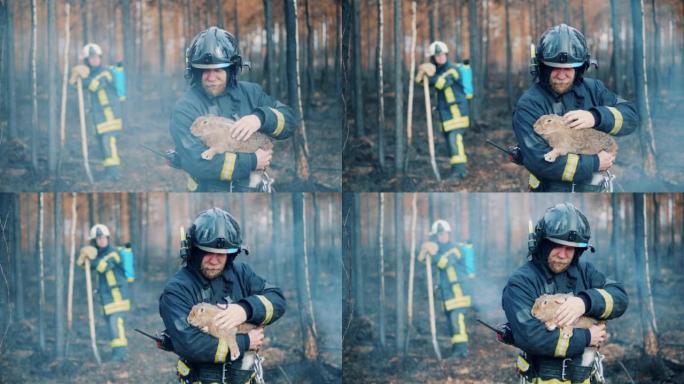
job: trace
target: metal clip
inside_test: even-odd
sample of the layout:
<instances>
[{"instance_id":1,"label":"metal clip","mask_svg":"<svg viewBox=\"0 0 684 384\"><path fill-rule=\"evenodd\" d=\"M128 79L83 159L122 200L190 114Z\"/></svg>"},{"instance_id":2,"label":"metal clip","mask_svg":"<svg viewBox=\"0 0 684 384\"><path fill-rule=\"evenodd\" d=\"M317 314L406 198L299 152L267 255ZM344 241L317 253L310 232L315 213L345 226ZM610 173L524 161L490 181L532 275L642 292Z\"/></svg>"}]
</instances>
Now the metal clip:
<instances>
[{"instance_id":1,"label":"metal clip","mask_svg":"<svg viewBox=\"0 0 684 384\"><path fill-rule=\"evenodd\" d=\"M594 377L596 381L596 383L600 384L604 384L605 382L604 372L602 363L604 359L604 355L602 354L597 350L595 351L594 362Z\"/></svg>"},{"instance_id":2,"label":"metal clip","mask_svg":"<svg viewBox=\"0 0 684 384\"><path fill-rule=\"evenodd\" d=\"M614 189L613 180L615 179L615 175L614 175L607 170L606 170L603 176L603 188L604 192L614 193Z\"/></svg>"},{"instance_id":3,"label":"metal clip","mask_svg":"<svg viewBox=\"0 0 684 384\"><path fill-rule=\"evenodd\" d=\"M573 360L569 358L565 358L567 359L563 359L562 364L561 380L564 381L566 381L567 380L565 376L566 374L566 368L568 368L568 362L570 362Z\"/></svg>"},{"instance_id":4,"label":"metal clip","mask_svg":"<svg viewBox=\"0 0 684 384\"><path fill-rule=\"evenodd\" d=\"M263 373L262 361L264 360L259 354L255 353L255 360L254 364L255 378L256 384L265 384Z\"/></svg>"},{"instance_id":5,"label":"metal clip","mask_svg":"<svg viewBox=\"0 0 684 384\"><path fill-rule=\"evenodd\" d=\"M221 384L225 384L226 382L226 377L227 365L228 364L224 363L222 365L222 371Z\"/></svg>"}]
</instances>

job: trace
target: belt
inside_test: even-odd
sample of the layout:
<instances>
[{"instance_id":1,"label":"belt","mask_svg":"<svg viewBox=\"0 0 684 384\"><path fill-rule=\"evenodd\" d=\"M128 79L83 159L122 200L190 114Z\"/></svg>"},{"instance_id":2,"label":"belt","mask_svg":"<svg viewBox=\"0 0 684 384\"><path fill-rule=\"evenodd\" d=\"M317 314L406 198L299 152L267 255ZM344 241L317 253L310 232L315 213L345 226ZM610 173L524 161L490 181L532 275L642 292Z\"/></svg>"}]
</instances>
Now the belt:
<instances>
[{"instance_id":1,"label":"belt","mask_svg":"<svg viewBox=\"0 0 684 384\"><path fill-rule=\"evenodd\" d=\"M232 367L232 363L215 364L207 363L190 363L186 361L184 363L189 370L181 373L179 368L179 374L181 374L181 378L189 382L213 383L232 384L244 384L251 383L255 375L254 370L241 370Z\"/></svg>"},{"instance_id":2,"label":"belt","mask_svg":"<svg viewBox=\"0 0 684 384\"><path fill-rule=\"evenodd\" d=\"M544 379L558 379L562 381L570 380L572 382L582 382L590 378L593 370L592 366L587 367L579 365L581 362L581 355L577 360L576 364L572 358L559 359L540 357L530 357L533 369L537 377Z\"/></svg>"},{"instance_id":3,"label":"belt","mask_svg":"<svg viewBox=\"0 0 684 384\"><path fill-rule=\"evenodd\" d=\"M540 187L533 190L540 192L605 192L605 189L603 185L597 185L581 183L563 182L556 181L552 180L540 180Z\"/></svg>"}]
</instances>

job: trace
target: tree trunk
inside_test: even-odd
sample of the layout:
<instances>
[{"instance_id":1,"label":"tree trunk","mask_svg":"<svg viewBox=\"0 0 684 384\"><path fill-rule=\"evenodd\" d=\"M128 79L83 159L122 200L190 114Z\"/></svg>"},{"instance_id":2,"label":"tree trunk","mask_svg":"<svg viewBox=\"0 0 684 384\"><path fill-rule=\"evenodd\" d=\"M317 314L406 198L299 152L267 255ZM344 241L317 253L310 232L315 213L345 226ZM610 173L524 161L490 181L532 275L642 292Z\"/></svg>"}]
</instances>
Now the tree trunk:
<instances>
[{"instance_id":1,"label":"tree trunk","mask_svg":"<svg viewBox=\"0 0 684 384\"><path fill-rule=\"evenodd\" d=\"M469 28L470 36L469 40L470 44L470 63L472 68L476 69L480 68L478 44L479 38L477 30L477 0L468 0L469 6ZM475 126L480 119L480 102L483 96L483 92L481 88L481 84L480 79L482 75L477 73L482 71L476 70L474 76L474 96L471 103L472 108L470 117L471 127Z\"/></svg>"},{"instance_id":2,"label":"tree trunk","mask_svg":"<svg viewBox=\"0 0 684 384\"><path fill-rule=\"evenodd\" d=\"M276 255L281 247L281 237L280 230L282 223L280 223L280 207L278 199L278 194L271 194L272 233L272 253ZM285 281L280 279L282 273L278 271L281 269L277 267L276 262L276 258L269 258L272 267L271 271L273 275L277 277L275 283L278 285Z\"/></svg>"},{"instance_id":3,"label":"tree trunk","mask_svg":"<svg viewBox=\"0 0 684 384\"><path fill-rule=\"evenodd\" d=\"M130 191L127 195L128 205L127 203L128 211L128 219L129 241L131 244L133 255L140 255L142 254L140 246L140 221L137 200L137 194ZM138 261L139 257L134 257L135 270L139 271L140 267ZM132 286L135 290L135 285Z\"/></svg>"},{"instance_id":4,"label":"tree trunk","mask_svg":"<svg viewBox=\"0 0 684 384\"><path fill-rule=\"evenodd\" d=\"M125 88L127 92L127 97L129 101L134 95L132 84L138 84L138 79L141 79L139 69L134 70L135 65L134 54L135 49L131 34L130 11L129 1L122 1L121 3L123 38L123 63L126 75L125 78L126 81ZM126 128L128 126L127 107L124 102L123 123Z\"/></svg>"},{"instance_id":5,"label":"tree trunk","mask_svg":"<svg viewBox=\"0 0 684 384\"><path fill-rule=\"evenodd\" d=\"M222 8L222 0L216 0L215 3L216 20L216 24L219 28L224 29L223 15Z\"/></svg>"},{"instance_id":6,"label":"tree trunk","mask_svg":"<svg viewBox=\"0 0 684 384\"><path fill-rule=\"evenodd\" d=\"M38 217L37 240L37 249L39 274L38 278L39 282L39 303L38 314L39 322L38 326L39 330L39 344L40 350L44 353L46 352L45 329L45 312L46 308L45 287L45 276L44 253L44 229L44 193L38 193Z\"/></svg>"},{"instance_id":7,"label":"tree trunk","mask_svg":"<svg viewBox=\"0 0 684 384\"><path fill-rule=\"evenodd\" d=\"M38 123L37 89L36 57L37 43L37 7L36 0L31 0L31 44L29 57L30 67L32 110L31 130L32 134L31 143L31 165L34 173L39 173L38 162L38 155L39 139L40 135Z\"/></svg>"},{"instance_id":8,"label":"tree trunk","mask_svg":"<svg viewBox=\"0 0 684 384\"><path fill-rule=\"evenodd\" d=\"M611 65L613 80L613 85L616 90L618 95L624 95L623 82L621 76L621 71L622 65L620 64L621 58L621 45L620 36L618 28L620 24L619 21L619 13L618 0L610 0L611 16L611 25L613 44L613 48L611 58Z\"/></svg>"},{"instance_id":9,"label":"tree trunk","mask_svg":"<svg viewBox=\"0 0 684 384\"><path fill-rule=\"evenodd\" d=\"M621 279L620 266L621 262L619 256L621 255L620 248L621 241L620 238L620 222L621 224L619 208L620 203L618 194L614 193L611 196L611 213L612 221L611 244L611 248L613 255L613 271L615 280L620 281Z\"/></svg>"},{"instance_id":10,"label":"tree trunk","mask_svg":"<svg viewBox=\"0 0 684 384\"><path fill-rule=\"evenodd\" d=\"M163 0L157 0L158 10L158 18L159 48L159 66L160 70L159 73L160 79L164 79L165 67L165 43L164 34L163 11ZM165 82L161 82L162 84L166 84Z\"/></svg>"},{"instance_id":11,"label":"tree trunk","mask_svg":"<svg viewBox=\"0 0 684 384\"><path fill-rule=\"evenodd\" d=\"M172 244L172 233L173 229L171 225L171 208L169 198L169 193L165 191L164 196L164 215L166 239L166 274L169 278L172 274L172 267L173 261L171 256L173 247Z\"/></svg>"},{"instance_id":12,"label":"tree trunk","mask_svg":"<svg viewBox=\"0 0 684 384\"><path fill-rule=\"evenodd\" d=\"M240 40L240 33L239 16L237 2L237 0L233 0L234 20L234 34L239 43Z\"/></svg>"},{"instance_id":13,"label":"tree trunk","mask_svg":"<svg viewBox=\"0 0 684 384\"><path fill-rule=\"evenodd\" d=\"M402 194L394 193L395 217L395 251L396 273L396 293L397 297L395 313L396 313L396 348L397 352L401 351L404 345L405 327L405 314L404 309L406 306L406 299L404 289L405 284L404 273L404 231L403 224L404 220L402 202Z\"/></svg>"},{"instance_id":14,"label":"tree trunk","mask_svg":"<svg viewBox=\"0 0 684 384\"><path fill-rule=\"evenodd\" d=\"M413 192L412 197L411 222L411 233L409 273L408 282L407 305L407 320L406 331L407 335L405 339L404 354L408 352L410 341L410 333L413 327L413 299L414 277L415 269L416 235L417 204L417 194Z\"/></svg>"},{"instance_id":15,"label":"tree trunk","mask_svg":"<svg viewBox=\"0 0 684 384\"><path fill-rule=\"evenodd\" d=\"M47 8L47 55L48 99L48 169L51 177L57 178L57 159L58 145L57 106L56 62L57 64L56 53L57 47L56 40L57 36L55 24L55 0L47 0L46 6Z\"/></svg>"},{"instance_id":16,"label":"tree trunk","mask_svg":"<svg viewBox=\"0 0 684 384\"><path fill-rule=\"evenodd\" d=\"M643 352L645 359L644 367L653 364L663 365L662 361L657 356L659 350L657 336L658 331L656 321L650 278L649 268L647 216L644 194L640 193L633 194L634 204L634 225L636 270L637 290L641 311L641 321L643 340ZM663 369L655 369L654 373L659 374L663 373Z\"/></svg>"},{"instance_id":17,"label":"tree trunk","mask_svg":"<svg viewBox=\"0 0 684 384\"><path fill-rule=\"evenodd\" d=\"M16 89L16 79L15 62L14 41L15 35L13 27L14 20L13 9L14 0L7 0L6 5L7 12L6 37L7 42L6 49L7 71L6 75L7 81L7 90L8 126L9 139L11 140L19 137L17 127Z\"/></svg>"},{"instance_id":18,"label":"tree trunk","mask_svg":"<svg viewBox=\"0 0 684 384\"><path fill-rule=\"evenodd\" d=\"M648 80L646 70L645 41L645 28L644 23L643 0L631 0L631 4L633 27L634 34L633 41L634 63L633 69L634 73L635 94L639 115L641 119L640 141L643 158L643 167L646 175L651 178L655 177L657 173L655 155L656 151L649 103Z\"/></svg>"},{"instance_id":19,"label":"tree trunk","mask_svg":"<svg viewBox=\"0 0 684 384\"><path fill-rule=\"evenodd\" d=\"M353 251L352 255L354 262L352 263L354 270L352 275L354 291L354 300L357 313L365 313L365 295L364 288L365 282L363 260L363 256L361 253L361 238L360 233L361 229L360 206L360 194L353 193L352 226L352 243Z\"/></svg>"},{"instance_id":20,"label":"tree trunk","mask_svg":"<svg viewBox=\"0 0 684 384\"><path fill-rule=\"evenodd\" d=\"M428 12L427 10L428 15L429 31L429 37L430 43L431 43L437 40L436 34L435 31L435 17L434 13L435 7L434 1L431 0L427 2Z\"/></svg>"},{"instance_id":21,"label":"tree trunk","mask_svg":"<svg viewBox=\"0 0 684 384\"><path fill-rule=\"evenodd\" d=\"M306 225L305 220L306 219L304 197L302 193L292 193L293 219L293 233L295 268L295 275L297 290L298 309L300 316L300 325L304 354L307 361L312 362L318 360L318 350L316 336L315 320L311 300L311 295L308 265L308 259L306 251L306 234L305 229Z\"/></svg>"},{"instance_id":22,"label":"tree trunk","mask_svg":"<svg viewBox=\"0 0 684 384\"><path fill-rule=\"evenodd\" d=\"M306 93L309 106L312 105L313 99L313 95L314 67L313 54L314 56L313 30L311 22L309 0L305 0L305 16L307 32L307 78Z\"/></svg>"},{"instance_id":23,"label":"tree trunk","mask_svg":"<svg viewBox=\"0 0 684 384\"><path fill-rule=\"evenodd\" d=\"M90 42L88 31L88 22L89 6L87 0L81 0L80 3L81 25L82 29L82 33L83 41L82 46L84 46Z\"/></svg>"},{"instance_id":24,"label":"tree trunk","mask_svg":"<svg viewBox=\"0 0 684 384\"><path fill-rule=\"evenodd\" d=\"M277 98L276 88L275 71L276 60L275 53L275 46L273 40L273 25L272 4L272 0L264 0L264 20L266 35L266 46L267 54L265 62L266 66L267 89L269 94L275 98Z\"/></svg>"},{"instance_id":25,"label":"tree trunk","mask_svg":"<svg viewBox=\"0 0 684 384\"><path fill-rule=\"evenodd\" d=\"M653 61L650 67L652 76L651 77L653 87L651 92L652 98L650 98L652 115L657 117L659 104L657 101L659 97L660 83L659 79L661 55L660 42L660 27L657 16L656 0L651 0L652 10L652 20L654 32L653 37Z\"/></svg>"},{"instance_id":26,"label":"tree trunk","mask_svg":"<svg viewBox=\"0 0 684 384\"><path fill-rule=\"evenodd\" d=\"M14 300L16 308L16 317L17 321L24 320L25 316L24 305L24 286L22 266L22 259L23 259L20 248L21 235L22 231L21 223L20 198L20 194L13 194L13 208L12 215L13 235L11 245L11 249L15 258L14 268L15 292Z\"/></svg>"},{"instance_id":27,"label":"tree trunk","mask_svg":"<svg viewBox=\"0 0 684 384\"><path fill-rule=\"evenodd\" d=\"M488 60L489 52L489 22L491 5L489 0L483 0L484 15L482 23L483 24L482 43L482 55L481 53L482 61L482 68L483 88L488 88L489 70Z\"/></svg>"},{"instance_id":28,"label":"tree trunk","mask_svg":"<svg viewBox=\"0 0 684 384\"><path fill-rule=\"evenodd\" d=\"M378 115L378 155L379 165L381 169L385 169L385 136L384 132L385 126L384 99L383 66L384 26L383 1L379 0L377 5L378 37L376 57L376 72L379 110Z\"/></svg>"},{"instance_id":29,"label":"tree trunk","mask_svg":"<svg viewBox=\"0 0 684 384\"><path fill-rule=\"evenodd\" d=\"M507 106L509 112L513 110L513 106L514 100L513 100L512 77L512 49L511 38L509 9L510 7L510 0L505 0L505 13L506 55L506 78L507 100ZM567 0L566 1L567 6Z\"/></svg>"},{"instance_id":30,"label":"tree trunk","mask_svg":"<svg viewBox=\"0 0 684 384\"><path fill-rule=\"evenodd\" d=\"M360 0L353 0L352 15L352 48L353 88L353 96L352 94L355 124L357 137L361 137L366 135L364 124L363 105L363 91L362 87L363 83L362 77L361 58L361 47L359 14L360 4Z\"/></svg>"},{"instance_id":31,"label":"tree trunk","mask_svg":"<svg viewBox=\"0 0 684 384\"><path fill-rule=\"evenodd\" d=\"M403 70L402 43L403 36L402 19L402 9L400 0L394 0L394 72L395 94L395 162L395 172L400 175L403 171L403 167L405 151L405 139L403 127L403 79L402 74Z\"/></svg>"},{"instance_id":32,"label":"tree trunk","mask_svg":"<svg viewBox=\"0 0 684 384\"><path fill-rule=\"evenodd\" d=\"M353 274L352 269L354 265L354 238L353 234L355 230L354 226L356 223L356 213L355 209L356 205L354 202L358 195L355 193L342 193L342 262L343 272L342 279L343 281L342 334L343 341L353 318L354 313L353 282Z\"/></svg>"},{"instance_id":33,"label":"tree trunk","mask_svg":"<svg viewBox=\"0 0 684 384\"><path fill-rule=\"evenodd\" d=\"M384 194L379 192L378 225L378 234L379 256L379 286L380 284L379 293L379 325L380 343L383 348L386 346L385 317L385 295L384 262Z\"/></svg>"},{"instance_id":34,"label":"tree trunk","mask_svg":"<svg viewBox=\"0 0 684 384\"><path fill-rule=\"evenodd\" d=\"M302 182L308 182L309 178L308 155L308 148L302 102L301 97L301 89L299 71L298 48L297 7L296 0L288 0L284 2L285 10L285 20L287 31L287 57L288 101L295 111L300 121L299 129L295 135L293 148L296 161L296 171L298 180Z\"/></svg>"},{"instance_id":35,"label":"tree trunk","mask_svg":"<svg viewBox=\"0 0 684 384\"><path fill-rule=\"evenodd\" d=\"M72 327L73 319L73 291L75 267L76 239L77 217L77 196L75 192L71 192L71 199L72 203L71 208L71 216L69 234L70 232L69 259L68 284L67 287L67 330L70 331Z\"/></svg>"},{"instance_id":36,"label":"tree trunk","mask_svg":"<svg viewBox=\"0 0 684 384\"><path fill-rule=\"evenodd\" d=\"M54 245L55 271L55 282L56 300L55 304L56 322L56 351L58 361L65 359L66 339L65 309L64 286L63 246L63 229L62 225L63 221L62 212L62 197L61 193L54 193Z\"/></svg>"},{"instance_id":37,"label":"tree trunk","mask_svg":"<svg viewBox=\"0 0 684 384\"><path fill-rule=\"evenodd\" d=\"M415 53L417 33L416 19L417 7L417 2L414 0L411 3L411 43L409 55L411 61L409 75L409 86L407 108L407 118L406 122L407 126L406 133L407 131L407 145L410 149L412 142L412 124L413 106L416 62L415 57Z\"/></svg>"}]
</instances>

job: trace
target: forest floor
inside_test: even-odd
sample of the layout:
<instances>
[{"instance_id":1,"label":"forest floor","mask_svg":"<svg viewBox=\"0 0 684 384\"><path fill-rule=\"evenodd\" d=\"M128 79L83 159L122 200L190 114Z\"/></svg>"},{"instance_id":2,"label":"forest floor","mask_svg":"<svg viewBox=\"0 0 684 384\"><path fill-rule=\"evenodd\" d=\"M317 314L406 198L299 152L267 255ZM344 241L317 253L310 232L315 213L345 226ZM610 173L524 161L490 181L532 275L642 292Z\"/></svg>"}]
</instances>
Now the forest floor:
<instances>
[{"instance_id":1,"label":"forest floor","mask_svg":"<svg viewBox=\"0 0 684 384\"><path fill-rule=\"evenodd\" d=\"M75 282L74 299L74 328L68 337L67 358L61 362L54 361L55 340L54 323L54 292L47 291L46 321L49 325L46 332L46 350L50 352L50 357L39 350L38 317L37 312L27 309L27 319L11 325L0 350L0 382L85 383L177 383L176 372L177 355L157 349L153 341L133 331L137 328L152 334L164 328L158 312L158 299L165 282L164 274L150 275L148 284L141 286L134 285L132 302L133 308L126 319L126 334L129 345L128 361L124 363L110 363L111 350L109 346L108 331L99 304L99 298L95 299L97 343L103 364L98 366L92 352L89 335L86 300L83 287L85 283L82 277ZM318 289L313 293L317 304L319 359L312 363L305 361L299 329L299 318L294 291L290 290L283 291L289 303L285 316L266 329L266 343L260 354L263 358L264 376L267 383L339 383L341 379L341 352L340 329L341 319L340 300L332 301L325 298L340 297L339 288L329 287ZM38 297L35 287L27 297ZM331 277L321 274L320 278L330 282ZM27 286L37 287L37 283Z\"/></svg>"},{"instance_id":2,"label":"forest floor","mask_svg":"<svg viewBox=\"0 0 684 384\"><path fill-rule=\"evenodd\" d=\"M162 153L167 149L174 147L168 128L172 108L181 91L176 91L173 96L162 97L159 91L146 92L143 101L135 103L129 100L126 106L129 122L119 136L117 142L121 164L121 178L117 181L105 180L99 145L92 129L88 128L89 162L95 184L90 186L83 166L76 94L70 89L67 108L66 141L62 149L62 159L61 175L58 180L46 179L43 175L37 176L31 169L31 151L29 143L31 107L30 99L26 96L18 102L19 130L24 136L23 140L8 141L0 139L0 152L4 154L0 159L0 177L3 181L0 190L16 192L25 191L167 191L186 192L187 175L183 171L170 167L163 158L143 147L148 146ZM316 91L311 103L305 106L311 180L310 184L303 185L295 179L293 139L274 142L274 158L271 166L275 180L274 187L276 191L341 191L341 145L339 123L342 111L334 95L323 95ZM48 146L47 133L47 107L39 110L39 124L43 133L39 136L38 168L44 171L47 167ZM39 105L44 105L46 96L39 94Z\"/></svg>"},{"instance_id":3,"label":"forest floor","mask_svg":"<svg viewBox=\"0 0 684 384\"><path fill-rule=\"evenodd\" d=\"M494 325L505 323L505 318L501 305L501 291L507 279L506 275L496 273L483 278L490 283L483 283L473 297L474 308L467 317L466 325L469 335L469 353L467 358L449 358L450 351L446 317L440 307L440 301L436 299L436 312L438 340L443 358L440 362L436 357L432 346L426 304L425 282L416 277L416 297L411 345L407 354L396 353L396 320L393 300L388 300L387 316L387 348L382 348L379 344L377 310L363 312L363 316L355 316L348 328L343 328L344 343L343 360L344 367L343 378L344 382L390 383L518 383L515 366L516 348L498 342L493 332L476 322L475 317ZM636 383L684 383L684 307L678 293L684 290L684 277L676 274L663 275L663 279L654 282L654 299L661 355L668 357L667 370L664 377L658 377L647 368L643 369L641 323L637 294L634 287L626 286L631 303L622 317L608 322L609 340L600 348L605 356L604 371L607 384L630 383L626 370ZM377 292L371 292L369 287L365 296L366 308L377 308ZM392 288L396 284L391 277L385 286ZM385 297L395 298L391 288Z\"/></svg>"},{"instance_id":4,"label":"forest floor","mask_svg":"<svg viewBox=\"0 0 684 384\"><path fill-rule=\"evenodd\" d=\"M438 120L433 111L433 118L436 160L442 181L435 178L430 162L423 95L418 87L415 92L413 115L413 145L408 151L408 166L405 174L401 176L394 175L394 129L386 129L386 170L381 170L378 164L377 135L377 92L366 93L364 102L365 123L368 134L360 138L353 138L354 123L350 122L349 138L346 142L343 157L343 181L346 191L423 191L524 192L528 190L528 170L508 161L507 155L485 142L488 139L504 147L512 146L517 143L511 125L512 113L507 111L507 100L504 82L493 79L487 98L482 104L481 120L466 130L463 143L468 157L467 168L468 176L462 180L444 180L449 174L447 145L443 135L438 128ZM656 149L657 176L652 178L644 177L638 131L628 136L616 138L620 148L617 160L611 170L616 177L617 191L668 191L684 189L684 153L679 149L684 142L684 132L680 129L684 113L679 106L684 102L684 89L674 89L662 92L653 123ZM393 121L393 110L386 107L386 120L389 127ZM385 105L393 105L392 94L386 93ZM673 81L675 85L684 83Z\"/></svg>"}]
</instances>

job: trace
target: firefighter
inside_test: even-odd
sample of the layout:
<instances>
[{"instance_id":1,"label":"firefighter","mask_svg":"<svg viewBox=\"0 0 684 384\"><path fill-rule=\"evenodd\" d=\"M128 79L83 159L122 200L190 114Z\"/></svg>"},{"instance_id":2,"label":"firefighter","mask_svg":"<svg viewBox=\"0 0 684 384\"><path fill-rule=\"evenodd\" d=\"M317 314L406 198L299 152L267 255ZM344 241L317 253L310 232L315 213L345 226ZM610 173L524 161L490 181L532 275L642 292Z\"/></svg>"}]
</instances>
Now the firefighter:
<instances>
[{"instance_id":1,"label":"firefighter","mask_svg":"<svg viewBox=\"0 0 684 384\"><path fill-rule=\"evenodd\" d=\"M130 311L130 301L127 281L121 257L111 242L111 235L109 230L104 224L96 224L89 230L89 238L91 246L96 248L97 252L90 265L93 272L97 272L99 283L99 291L105 317L109 328L112 351L112 361L121 362L127 360L127 340L125 332L125 323L126 313ZM86 251L82 251L77 262L79 266L84 264L85 257L92 258Z\"/></svg>"},{"instance_id":2,"label":"firefighter","mask_svg":"<svg viewBox=\"0 0 684 384\"><path fill-rule=\"evenodd\" d=\"M606 338L606 324L598 324L588 329L574 328L571 338L561 337L560 327L571 323L580 316L586 316L601 320L606 320L621 317L629 304L623 285L608 278L590 263L579 258L588 249L594 252L594 248L590 245L590 226L585 216L570 203L562 203L549 208L533 229L528 244L530 260L513 273L503 291L502 304L513 335L514 345L524 352L518 359L518 368L521 375L521 382L566 384L575 383L589 383L593 368L580 366L585 346L599 346ZM548 332L543 323L531 315L531 309L536 299L542 294L571 293L575 295L560 306L556 314L559 324L557 329Z\"/></svg>"},{"instance_id":3,"label":"firefighter","mask_svg":"<svg viewBox=\"0 0 684 384\"><path fill-rule=\"evenodd\" d=\"M441 122L440 126L447 143L451 169L450 178L461 179L466 177L466 168L467 156L464 148L463 137L466 128L470 126L468 99L472 98L472 81L468 85L464 80L464 74L467 79L472 79L470 65L453 64L448 61L448 47L444 42L436 41L430 44L428 50L430 61L420 65L416 78L416 82L422 82L423 77L427 75L429 79L429 83L437 92L437 103L436 108ZM465 93L467 88L470 93Z\"/></svg>"},{"instance_id":4,"label":"firefighter","mask_svg":"<svg viewBox=\"0 0 684 384\"><path fill-rule=\"evenodd\" d=\"M628 135L639 126L639 119L634 104L621 98L606 88L602 81L584 77L584 73L590 65L590 56L584 36L575 28L562 24L549 29L542 35L536 51L532 45L532 73L536 81L518 100L513 116L512 124L522 155L523 165L530 171L529 186L531 191L565 192L580 191L589 192L604 191L605 175L599 173L613 166L614 156L604 151L596 155L585 155L570 153L557 159L551 163L546 161L542 155L552 150L545 140L533 130L533 125L541 115L554 114L563 116L566 123L571 129L596 129L614 136Z\"/></svg>"},{"instance_id":5,"label":"firefighter","mask_svg":"<svg viewBox=\"0 0 684 384\"><path fill-rule=\"evenodd\" d=\"M423 250L427 250L431 255L432 267L439 271L439 287L448 324L450 340L452 347L452 358L466 358L468 351L468 337L465 319L466 311L471 305L471 298L465 285L466 270L460 249L450 238L451 228L448 222L444 220L437 220L431 225L430 239L422 245Z\"/></svg>"},{"instance_id":6,"label":"firefighter","mask_svg":"<svg viewBox=\"0 0 684 384\"><path fill-rule=\"evenodd\" d=\"M121 159L120 160L117 144L117 138L123 127L122 118L121 100L119 85L112 73L111 68L102 64L102 58L103 52L101 47L94 43L89 43L82 48L79 57L88 69L83 74L88 74L83 80L83 85L90 97L90 117L94 125L97 138L103 157L103 164L106 178L112 180L119 180ZM79 73L75 66L74 73Z\"/></svg>"},{"instance_id":7,"label":"firefighter","mask_svg":"<svg viewBox=\"0 0 684 384\"><path fill-rule=\"evenodd\" d=\"M200 139L192 135L190 128L196 118L209 114L226 117L236 120L232 136L246 141L256 130L277 140L289 138L300 123L292 109L265 93L258 84L236 80L243 63L237 39L225 30L213 26L196 35L186 52L186 76L190 81L190 88L177 102L171 116L170 129L175 145L180 167L188 173L188 190L201 192L214 191L253 191L249 186L249 172L266 168L271 163L272 151L260 149L253 153L221 153L209 161L199 156L208 148Z\"/></svg>"},{"instance_id":8,"label":"firefighter","mask_svg":"<svg viewBox=\"0 0 684 384\"><path fill-rule=\"evenodd\" d=\"M181 245L181 257L184 265L167 283L160 298L159 310L175 353L180 357L177 367L180 383L252 383L255 375L253 370L240 369L243 355L247 350L256 350L262 345L264 337L263 327L276 321L284 314L286 303L282 291L255 273L248 265L236 260L239 253L249 254L243 247L240 228L236 220L227 212L217 207L201 212L194 221ZM231 361L227 342L205 333L187 323L187 317L194 305L203 302L219 305L226 308L215 320L217 325L230 328L246 322L259 326L245 334L238 334L236 338L240 353L237 360Z\"/></svg>"}]
</instances>

